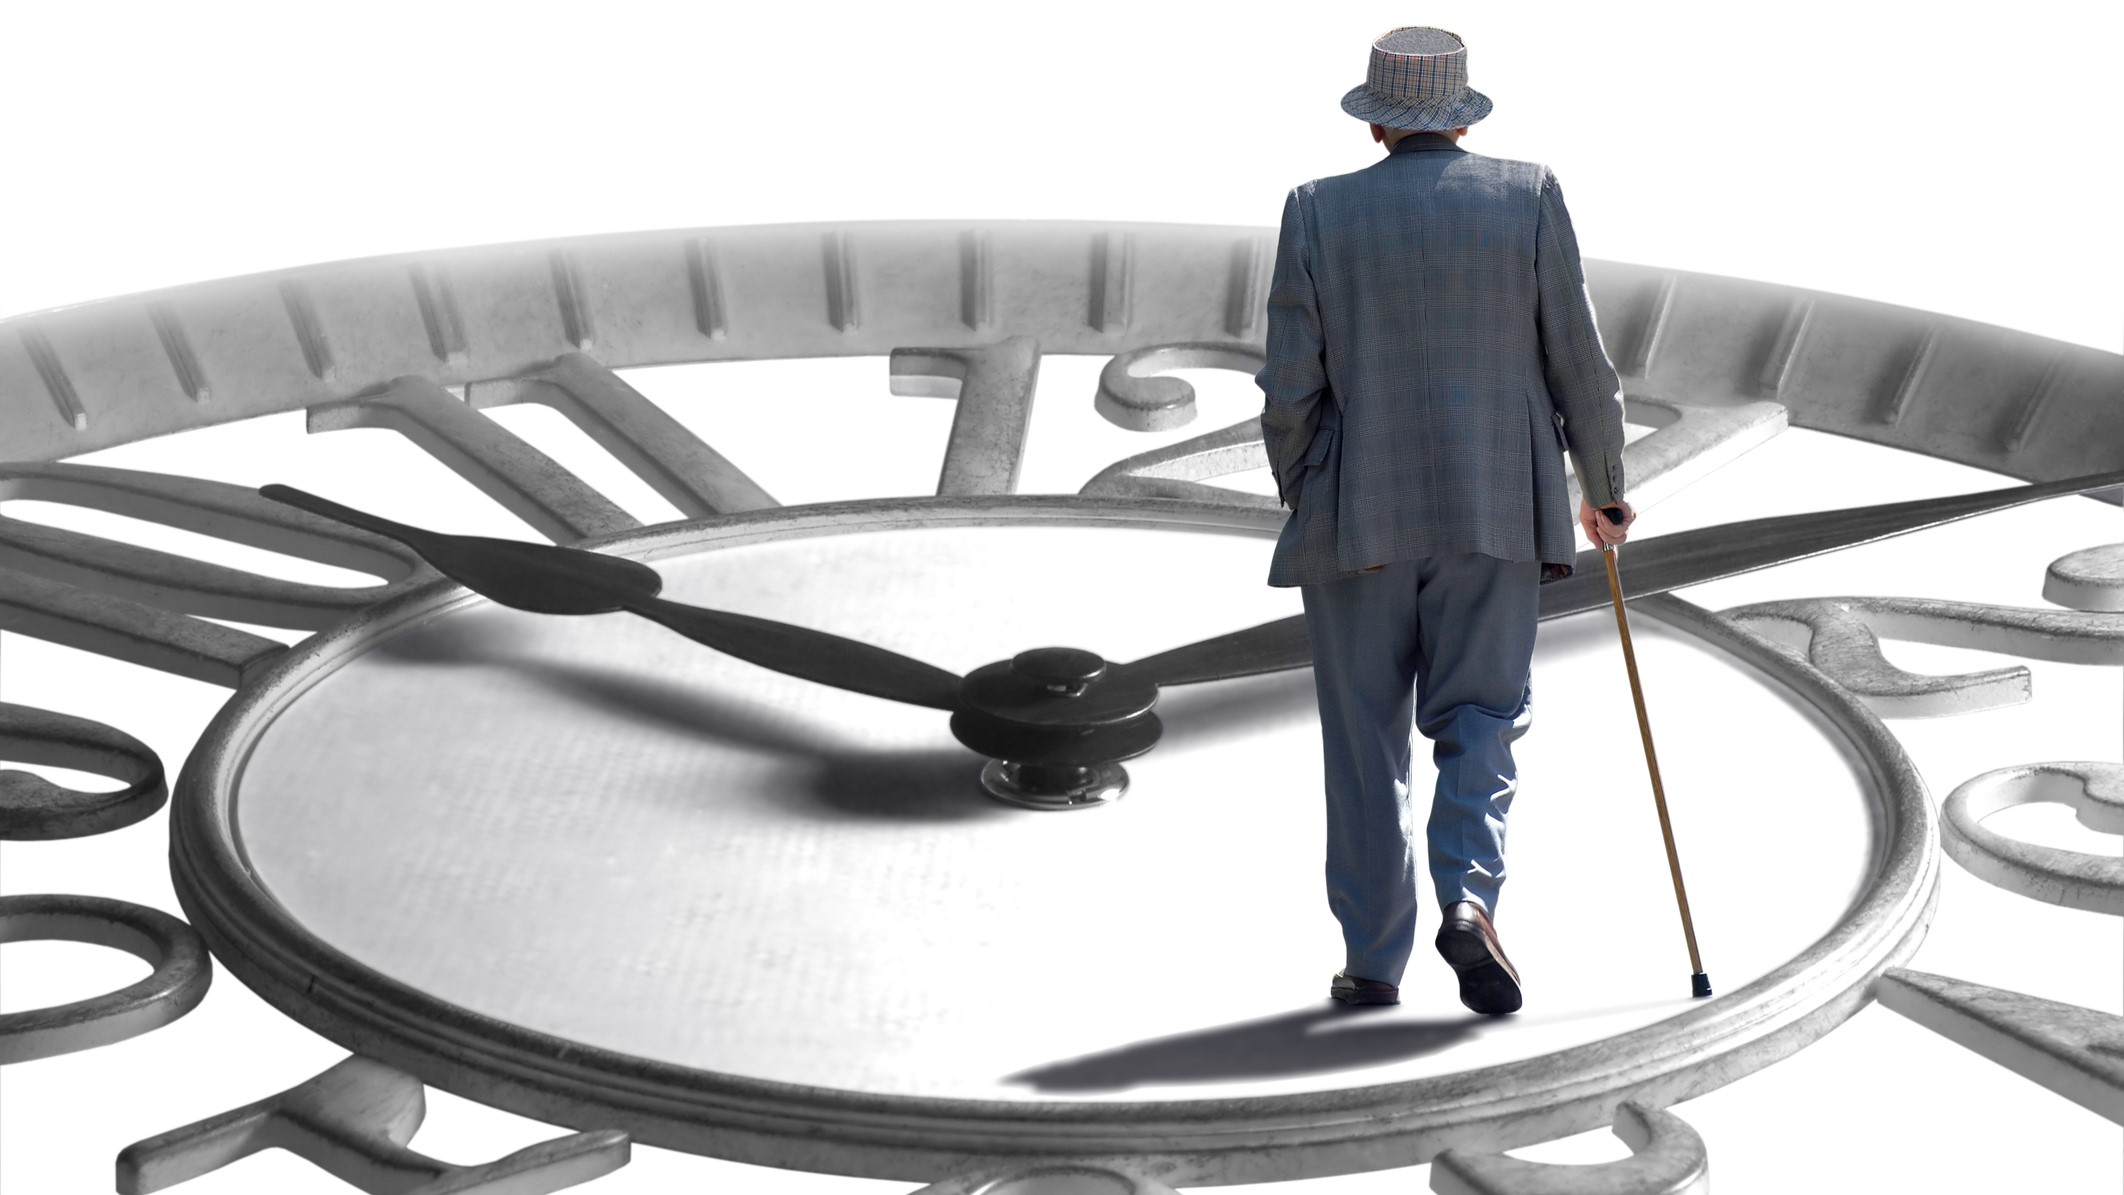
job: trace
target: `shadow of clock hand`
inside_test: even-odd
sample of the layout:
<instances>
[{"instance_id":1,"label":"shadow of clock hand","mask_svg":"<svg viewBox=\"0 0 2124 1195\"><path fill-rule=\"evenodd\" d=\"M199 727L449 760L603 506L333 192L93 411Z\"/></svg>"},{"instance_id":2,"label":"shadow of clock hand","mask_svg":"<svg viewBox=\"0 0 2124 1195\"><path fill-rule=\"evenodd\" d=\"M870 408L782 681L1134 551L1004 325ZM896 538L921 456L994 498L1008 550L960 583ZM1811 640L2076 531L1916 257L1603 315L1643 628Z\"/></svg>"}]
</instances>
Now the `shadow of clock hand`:
<instances>
[{"instance_id":1,"label":"shadow of clock hand","mask_svg":"<svg viewBox=\"0 0 2124 1195\"><path fill-rule=\"evenodd\" d=\"M2036 501L2124 486L2124 470L1976 493L1737 522L1669 534L1629 545L1629 596L1641 597L1720 579ZM1113 667L1137 681L1163 688L1304 667L1313 661L1303 614L1206 639ZM1599 550L1580 552L1572 577L1542 586L1540 617L1545 620L1607 606L1610 600Z\"/></svg>"},{"instance_id":2,"label":"shadow of clock hand","mask_svg":"<svg viewBox=\"0 0 2124 1195\"><path fill-rule=\"evenodd\" d=\"M1012 816L1011 811L993 802L968 798L968 775L981 759L958 744L878 748L842 739L840 724L806 718L696 684L615 666L522 656L513 652L514 639L493 626L452 621L381 642L372 653L405 666L468 665L494 671L496 682L514 687L534 686L567 703L561 715L576 709L586 718L611 718L632 726L651 727L786 762L790 769L774 780L772 805L793 815L829 822L856 821L962 823Z\"/></svg>"}]
</instances>

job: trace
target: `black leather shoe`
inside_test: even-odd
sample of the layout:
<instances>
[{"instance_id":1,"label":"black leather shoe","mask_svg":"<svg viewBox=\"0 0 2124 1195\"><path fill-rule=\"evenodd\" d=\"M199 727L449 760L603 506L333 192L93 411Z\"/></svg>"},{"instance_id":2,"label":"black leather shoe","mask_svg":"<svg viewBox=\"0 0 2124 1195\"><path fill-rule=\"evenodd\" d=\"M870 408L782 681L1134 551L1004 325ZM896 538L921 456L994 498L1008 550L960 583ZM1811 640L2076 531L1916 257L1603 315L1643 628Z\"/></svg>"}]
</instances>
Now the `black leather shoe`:
<instances>
[{"instance_id":1,"label":"black leather shoe","mask_svg":"<svg viewBox=\"0 0 2124 1195\"><path fill-rule=\"evenodd\" d=\"M1475 1012L1494 1015L1516 1012L1523 1003L1518 973L1506 957L1487 914L1478 903L1463 901L1448 905L1435 943L1439 952L1459 976L1461 1002Z\"/></svg>"},{"instance_id":2,"label":"black leather shoe","mask_svg":"<svg viewBox=\"0 0 2124 1195\"><path fill-rule=\"evenodd\" d=\"M1338 972L1331 981L1330 995L1335 999L1352 1004L1399 1004L1398 986Z\"/></svg>"}]
</instances>

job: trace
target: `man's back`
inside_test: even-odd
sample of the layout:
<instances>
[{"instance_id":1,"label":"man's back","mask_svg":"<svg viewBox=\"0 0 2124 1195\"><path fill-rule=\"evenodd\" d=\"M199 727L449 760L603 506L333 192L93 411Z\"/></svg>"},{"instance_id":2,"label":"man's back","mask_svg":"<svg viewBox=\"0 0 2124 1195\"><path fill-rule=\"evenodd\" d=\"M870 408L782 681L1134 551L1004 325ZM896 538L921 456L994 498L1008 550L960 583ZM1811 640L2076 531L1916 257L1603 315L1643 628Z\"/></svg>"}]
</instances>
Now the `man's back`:
<instances>
[{"instance_id":1,"label":"man's back","mask_svg":"<svg viewBox=\"0 0 2124 1195\"><path fill-rule=\"evenodd\" d=\"M1264 434L1280 479L1291 475L1308 455L1334 475L1333 495L1298 505L1290 550L1279 552L1270 584L1305 584L1387 561L1475 551L1507 560L1571 561L1576 548L1562 469L1563 449L1571 448L1584 466L1615 469L1585 488L1597 506L1620 490L1621 422L1616 380L1593 327L1569 220L1553 177L1544 166L1468 153L1439 133L1408 135L1372 167L1300 185L1288 199L1271 296ZM1324 387L1340 410L1311 415L1304 400Z\"/></svg>"}]
</instances>

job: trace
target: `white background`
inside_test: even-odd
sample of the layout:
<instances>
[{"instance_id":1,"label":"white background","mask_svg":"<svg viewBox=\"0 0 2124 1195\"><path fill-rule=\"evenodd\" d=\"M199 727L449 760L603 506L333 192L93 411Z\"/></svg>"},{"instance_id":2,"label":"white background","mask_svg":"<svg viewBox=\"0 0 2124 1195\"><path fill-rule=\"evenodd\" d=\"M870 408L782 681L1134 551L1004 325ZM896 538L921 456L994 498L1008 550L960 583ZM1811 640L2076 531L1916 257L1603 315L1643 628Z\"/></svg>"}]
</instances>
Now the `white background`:
<instances>
[{"instance_id":1,"label":"white background","mask_svg":"<svg viewBox=\"0 0 2124 1195\"><path fill-rule=\"evenodd\" d=\"M190 281L371 254L626 229L821 220L1041 217L1273 225L1289 185L1367 165L1380 151L1335 102L1362 74L1368 40L1395 24L1442 24L1470 42L1472 79L1497 105L1463 144L1477 152L1549 162L1564 183L1585 255L1804 285L1962 316L2114 351L2124 344L2124 231L2116 218L2124 103L2116 6L2024 3L1974 15L1930 5L1380 4L966 6L650 5L15 5L0 14L0 95L11 167L0 190L0 316ZM1876 1008L1797 1058L1729 1089L1792 1092L1717 1112L1721 1092L1679 1109L1709 1140L1721 1191L1957 1189L1960 1178L2044 1171L2040 1158L2105 1143L2103 1189L2114 1189L2117 1128ZM292 1084L338 1057L330 1046L275 1047L306 1051L231 1094L200 1072L94 1070L84 1056L0 1072L0 1188L24 1192L108 1190L108 1158L125 1142ZM1831 443L1802 458L1761 450L1691 513L1707 520L1912 495L1909 485L1870 497L1851 487L1873 460ZM1925 724L1911 742L1994 736L1994 767L2032 757L2117 758L2115 673L2088 689L2109 703L2050 708L2043 723ZM906 1190L911 1184L768 1174L643 1151L611 1189ZM2013 962L2044 951L2006 939L1981 981L2118 1010L2114 952L2100 975ZM457 1159L494 1154L477 1133L494 1123L509 1149L548 1133L437 1095L420 1147ZM289 1158L257 1157L187 1190L332 1190L331 1181ZM163 1085L158 1123L104 1127L97 1084L143 1073ZM2005 548L2059 522L2026 511L1997 535L1927 532L1933 560ZM1704 603L1841 591L1832 572ZM1984 474L1945 468L1916 483L1925 493L1990 488ZM1949 574L1934 592L2038 606L2032 585L1994 596ZM1418 1172L1331 1181L1322 1192L1418 1188ZM0 698L27 699L21 640L13 638ZM28 943L0 949L5 967L80 954ZM251 1001L225 974L195 1019ZM33 1111L14 1086L72 1065L95 1080L38 1080ZM233 1042L315 1039L230 1025ZM1931 779L1937 796L1970 771L1959 759ZM41 876L0 878L8 893L53 889ZM1948 866L1942 927L1958 890L1975 882ZM75 889L167 904L99 881ZM97 1053L146 1057L154 1037ZM1622 1155L1598 1133L1584 1159ZM109 986L84 962L82 995Z\"/></svg>"}]
</instances>

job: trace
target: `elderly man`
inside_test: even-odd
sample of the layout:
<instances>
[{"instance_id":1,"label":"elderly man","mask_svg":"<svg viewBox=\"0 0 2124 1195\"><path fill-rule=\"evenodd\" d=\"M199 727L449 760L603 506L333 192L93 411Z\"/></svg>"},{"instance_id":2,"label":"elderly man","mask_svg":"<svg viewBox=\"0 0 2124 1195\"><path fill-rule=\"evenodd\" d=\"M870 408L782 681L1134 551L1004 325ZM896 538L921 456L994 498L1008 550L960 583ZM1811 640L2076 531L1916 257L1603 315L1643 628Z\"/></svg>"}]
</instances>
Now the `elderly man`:
<instances>
[{"instance_id":1,"label":"elderly man","mask_svg":"<svg viewBox=\"0 0 2124 1195\"><path fill-rule=\"evenodd\" d=\"M1577 520L1595 545L1622 543L1635 516L1624 499L1622 402L1617 377L1599 341L1568 214L1553 174L1541 165L1469 154L1456 144L1492 103L1467 85L1465 45L1454 33L1405 26L1374 41L1366 80L1341 101L1389 151L1369 168L1298 185L1286 198L1268 306L1267 365L1260 372L1265 447L1289 518L1275 549L1268 584L1302 587L1324 739L1328 901L1344 932L1347 965L1331 981L1330 996L1350 1003L1395 1004L1416 927L1415 858L1408 812L1411 723L1435 744L1436 787L1427 828L1429 872L1443 915L1435 946L1458 975L1461 1002L1478 1013L1505 1014L1521 1007L1520 981L1493 927L1503 869L1505 822L1518 782L1510 745L1528 729L1539 583L1569 574L1576 554L1562 460L1568 447L1583 493ZM1597 518L1595 508L1620 508L1619 523Z\"/></svg>"}]
</instances>

